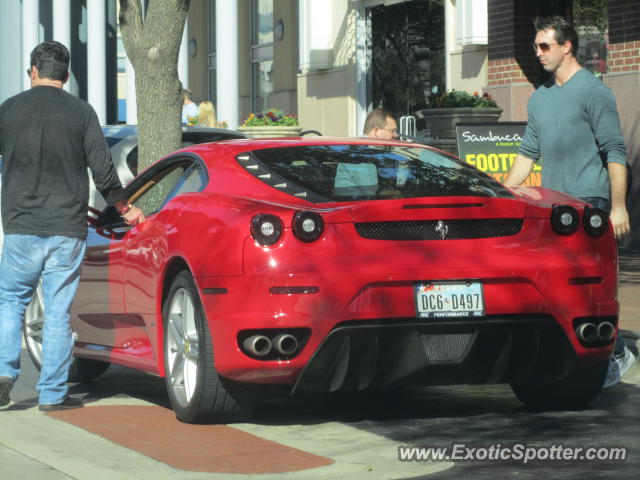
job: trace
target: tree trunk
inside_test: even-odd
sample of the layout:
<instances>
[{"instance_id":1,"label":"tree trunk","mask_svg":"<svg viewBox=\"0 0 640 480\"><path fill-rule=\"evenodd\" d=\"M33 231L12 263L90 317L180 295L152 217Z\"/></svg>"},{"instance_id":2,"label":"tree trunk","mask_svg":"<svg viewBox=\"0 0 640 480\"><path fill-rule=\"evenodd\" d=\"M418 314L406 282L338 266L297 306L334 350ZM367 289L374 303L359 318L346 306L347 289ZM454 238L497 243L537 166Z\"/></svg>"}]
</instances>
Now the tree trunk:
<instances>
[{"instance_id":1,"label":"tree trunk","mask_svg":"<svg viewBox=\"0 0 640 480\"><path fill-rule=\"evenodd\" d=\"M178 74L177 67L182 36L189 6L189 0L148 0L148 7L144 18L140 0L119 0L120 6L119 18L121 34L126 52L135 72L135 78L139 135L138 155L140 171L164 156L180 148L182 139L181 118L182 101L180 95L182 87Z\"/></svg>"}]
</instances>

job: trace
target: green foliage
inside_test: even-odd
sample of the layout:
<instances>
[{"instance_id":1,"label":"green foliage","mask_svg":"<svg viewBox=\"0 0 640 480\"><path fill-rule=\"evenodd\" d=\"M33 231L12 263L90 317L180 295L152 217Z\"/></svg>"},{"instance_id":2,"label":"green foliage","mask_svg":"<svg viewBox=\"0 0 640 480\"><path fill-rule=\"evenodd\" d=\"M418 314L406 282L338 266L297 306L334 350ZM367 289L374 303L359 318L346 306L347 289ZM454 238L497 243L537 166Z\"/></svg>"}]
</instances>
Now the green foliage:
<instances>
[{"instance_id":1,"label":"green foliage","mask_svg":"<svg viewBox=\"0 0 640 480\"><path fill-rule=\"evenodd\" d=\"M606 32L608 28L608 0L575 0L573 8L574 20L574 24L577 28L582 27L594 27L601 32Z\"/></svg>"},{"instance_id":2,"label":"green foliage","mask_svg":"<svg viewBox=\"0 0 640 480\"><path fill-rule=\"evenodd\" d=\"M480 95L477 91L472 94L464 91L451 90L439 96L431 97L429 104L429 108L455 108L459 107L478 108L496 108L497 105L494 99L487 93Z\"/></svg>"},{"instance_id":3,"label":"green foliage","mask_svg":"<svg viewBox=\"0 0 640 480\"><path fill-rule=\"evenodd\" d=\"M291 114L285 115L282 110L271 108L258 113L251 113L243 122L241 126L243 127L256 126L298 126L299 124L297 115Z\"/></svg>"}]
</instances>

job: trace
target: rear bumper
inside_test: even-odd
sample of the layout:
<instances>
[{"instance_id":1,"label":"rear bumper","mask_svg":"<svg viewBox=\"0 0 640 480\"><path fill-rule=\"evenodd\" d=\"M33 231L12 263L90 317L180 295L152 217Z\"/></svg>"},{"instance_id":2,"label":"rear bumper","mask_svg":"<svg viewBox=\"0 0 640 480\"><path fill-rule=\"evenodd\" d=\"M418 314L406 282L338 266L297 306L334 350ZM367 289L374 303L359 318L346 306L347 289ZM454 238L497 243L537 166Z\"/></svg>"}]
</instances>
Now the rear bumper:
<instances>
[{"instance_id":1,"label":"rear bumper","mask_svg":"<svg viewBox=\"0 0 640 480\"><path fill-rule=\"evenodd\" d=\"M198 284L202 292L225 288L222 294L203 294L202 298L212 334L215 365L220 375L240 382L289 385L295 390L339 390L392 387L398 385L470 384L517 382L538 378L548 382L560 378L575 368L606 359L613 347L613 343L595 348L584 348L577 339L573 323L576 318L606 318L617 325L618 304L614 296L615 288L587 285L568 286L566 278L574 272L565 272L560 276L544 275L551 280L543 292L521 277L509 278L503 272L482 280L485 295L486 317L477 318L416 319L413 273L393 281L367 282L371 276L284 276L200 278ZM309 333L297 355L281 360L263 360L252 358L242 351L240 338L247 330L268 332L274 330L306 329ZM319 293L294 295L269 294L269 286L318 285Z\"/></svg>"},{"instance_id":2,"label":"rear bumper","mask_svg":"<svg viewBox=\"0 0 640 480\"><path fill-rule=\"evenodd\" d=\"M553 318L547 316L529 315L520 317L508 316L489 317L479 321L452 321L426 324L418 321L397 323L374 322L363 324L346 323L333 329L319 347L296 381L293 390L323 391L356 390L422 385L521 383L530 381L549 383L563 378L577 367L601 361L608 356L607 349L599 349L579 358L564 332Z\"/></svg>"}]
</instances>

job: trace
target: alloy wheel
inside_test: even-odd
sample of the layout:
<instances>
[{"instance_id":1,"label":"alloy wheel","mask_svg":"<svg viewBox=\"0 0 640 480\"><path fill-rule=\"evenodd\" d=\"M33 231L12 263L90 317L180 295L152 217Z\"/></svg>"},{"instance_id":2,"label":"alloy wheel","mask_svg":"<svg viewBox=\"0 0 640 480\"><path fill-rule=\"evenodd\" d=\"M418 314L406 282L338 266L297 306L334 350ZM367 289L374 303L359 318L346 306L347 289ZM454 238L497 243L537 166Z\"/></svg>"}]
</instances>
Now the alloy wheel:
<instances>
[{"instance_id":1,"label":"alloy wheel","mask_svg":"<svg viewBox=\"0 0 640 480\"><path fill-rule=\"evenodd\" d=\"M195 307L190 293L184 288L179 288L175 293L170 303L168 323L166 331L166 351L168 371L167 375L170 380L170 386L178 403L183 406L187 406L191 400L196 389L199 363L199 340Z\"/></svg>"}]
</instances>

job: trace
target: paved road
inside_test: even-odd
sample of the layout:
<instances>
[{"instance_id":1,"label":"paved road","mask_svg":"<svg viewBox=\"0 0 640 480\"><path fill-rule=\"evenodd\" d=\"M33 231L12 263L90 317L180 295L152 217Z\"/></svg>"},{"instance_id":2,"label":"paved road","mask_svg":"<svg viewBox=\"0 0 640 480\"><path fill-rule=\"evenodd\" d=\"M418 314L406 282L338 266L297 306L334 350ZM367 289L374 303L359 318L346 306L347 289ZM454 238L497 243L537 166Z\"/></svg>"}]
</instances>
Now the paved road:
<instances>
[{"instance_id":1,"label":"paved road","mask_svg":"<svg viewBox=\"0 0 640 480\"><path fill-rule=\"evenodd\" d=\"M253 478L268 479L362 478L373 479L424 478L434 479L516 477L525 479L544 478L636 478L640 467L640 436L638 432L638 412L640 408L640 367L637 363L621 384L603 392L590 409L582 411L538 412L525 408L506 386L474 387L432 387L403 392L372 392L332 395L272 396L263 403L251 423L228 426L195 426L178 423L169 410L163 380L115 366L93 383L73 386L72 392L87 399L89 407L55 416L38 413L33 389L37 375L25 353L24 372L12 395L15 402L0 418L0 478L49 480L70 479L202 479ZM520 443L532 447L628 447L628 459L623 462L508 462L503 461L399 462L398 446L447 447L456 443L479 449L494 447L507 448Z\"/></svg>"}]
</instances>

